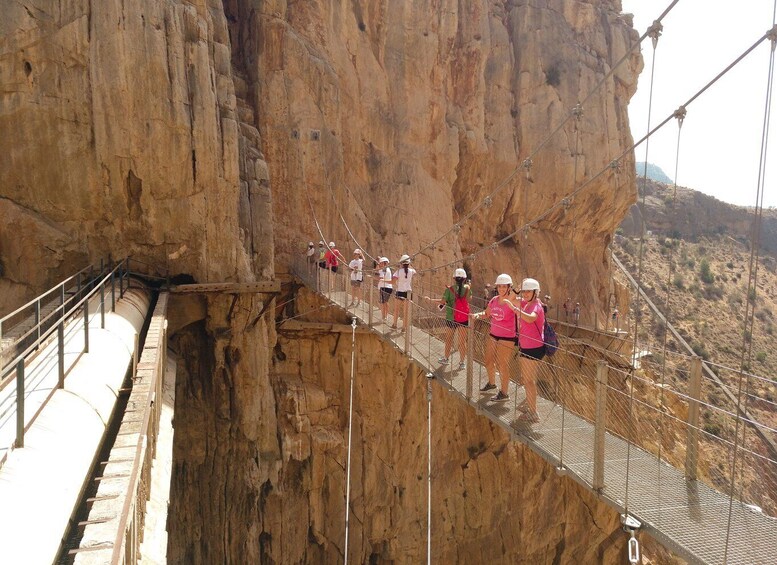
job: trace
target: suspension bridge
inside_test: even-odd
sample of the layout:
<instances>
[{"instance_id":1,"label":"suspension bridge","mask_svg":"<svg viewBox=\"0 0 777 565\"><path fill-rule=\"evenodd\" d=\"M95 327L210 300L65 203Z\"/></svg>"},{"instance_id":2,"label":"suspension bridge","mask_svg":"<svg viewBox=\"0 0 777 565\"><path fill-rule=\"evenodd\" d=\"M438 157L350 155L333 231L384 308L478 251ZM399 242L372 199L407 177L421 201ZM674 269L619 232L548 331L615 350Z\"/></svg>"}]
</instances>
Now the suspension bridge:
<instances>
[{"instance_id":1,"label":"suspension bridge","mask_svg":"<svg viewBox=\"0 0 777 565\"><path fill-rule=\"evenodd\" d=\"M493 391L482 395L479 389L487 382L483 361L488 324L471 319L463 365L456 360L443 364L446 328L443 316L422 299L411 299L395 330L393 316L382 320L377 289L368 282L358 307L349 289L349 276L336 275L298 263L293 271L306 285L398 349L465 402L544 458L553 467L591 491L622 515L625 528L635 531L641 528L677 554L694 563L764 564L773 562L777 544L777 520L752 503L737 484L733 493L727 489L729 476L724 481L710 473L720 461L731 461L734 449L749 457L753 472L775 475L777 461L716 437L703 429L704 412L724 413L733 420L741 418L701 398L712 382L703 377L701 359L687 357L688 391L665 390L674 401L657 402L660 384L647 371L633 371L631 350L601 346L621 339L606 331L555 322L562 337L561 347L554 357L545 356L539 381L538 424L521 422L520 402L525 398L516 356L511 360L509 402L492 402ZM666 438L653 438L650 424L639 423L664 421ZM680 443L664 453L655 445L670 442ZM776 431L749 421L768 435ZM669 409L680 402L686 410ZM413 294L422 296L427 287Z\"/></svg>"}]
</instances>

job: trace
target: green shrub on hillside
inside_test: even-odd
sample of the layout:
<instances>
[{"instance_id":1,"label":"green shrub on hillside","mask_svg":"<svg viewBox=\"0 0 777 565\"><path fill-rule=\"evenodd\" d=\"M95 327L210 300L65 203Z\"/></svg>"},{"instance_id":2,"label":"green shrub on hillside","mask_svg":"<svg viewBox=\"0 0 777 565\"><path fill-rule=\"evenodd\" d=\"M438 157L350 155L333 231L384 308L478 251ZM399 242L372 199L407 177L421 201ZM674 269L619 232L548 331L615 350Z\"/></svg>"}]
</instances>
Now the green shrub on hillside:
<instances>
[{"instance_id":1,"label":"green shrub on hillside","mask_svg":"<svg viewBox=\"0 0 777 565\"><path fill-rule=\"evenodd\" d=\"M763 352L758 352L756 355L756 360L761 363L764 364L766 360L767 356L766 352L761 351Z\"/></svg>"},{"instance_id":2,"label":"green shrub on hillside","mask_svg":"<svg viewBox=\"0 0 777 565\"><path fill-rule=\"evenodd\" d=\"M700 277L702 281L706 284L711 284L715 281L714 275L711 270L709 263L706 259L702 259L700 265Z\"/></svg>"}]
</instances>

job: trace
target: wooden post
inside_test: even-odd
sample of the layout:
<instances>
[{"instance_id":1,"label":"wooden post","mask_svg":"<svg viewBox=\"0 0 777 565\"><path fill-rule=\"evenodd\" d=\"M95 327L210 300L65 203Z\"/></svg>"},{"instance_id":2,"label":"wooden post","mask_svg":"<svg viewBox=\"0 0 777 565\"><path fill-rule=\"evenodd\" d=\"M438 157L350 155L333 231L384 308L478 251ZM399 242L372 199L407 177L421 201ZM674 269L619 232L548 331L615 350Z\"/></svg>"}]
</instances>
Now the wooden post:
<instances>
[{"instance_id":1,"label":"wooden post","mask_svg":"<svg viewBox=\"0 0 777 565\"><path fill-rule=\"evenodd\" d=\"M691 361L691 365L689 387L688 391L689 401L686 443L686 460L685 464L686 478L690 480L697 480L699 414L701 387L702 359L698 356L694 356Z\"/></svg>"},{"instance_id":2,"label":"wooden post","mask_svg":"<svg viewBox=\"0 0 777 565\"><path fill-rule=\"evenodd\" d=\"M596 400L595 425L594 450L594 462L592 488L598 491L604 488L604 469L605 437L607 414L607 393L608 371L606 363L603 359L597 362L597 368L595 388Z\"/></svg>"},{"instance_id":3,"label":"wooden post","mask_svg":"<svg viewBox=\"0 0 777 565\"><path fill-rule=\"evenodd\" d=\"M473 395L474 358L474 350L475 332L474 334L475 319L470 314L469 318L469 322L466 329L467 337L467 345L466 388L466 395L468 400L471 400ZM454 334L453 338L455 343L456 334L455 334L457 330L454 330Z\"/></svg>"}]
</instances>

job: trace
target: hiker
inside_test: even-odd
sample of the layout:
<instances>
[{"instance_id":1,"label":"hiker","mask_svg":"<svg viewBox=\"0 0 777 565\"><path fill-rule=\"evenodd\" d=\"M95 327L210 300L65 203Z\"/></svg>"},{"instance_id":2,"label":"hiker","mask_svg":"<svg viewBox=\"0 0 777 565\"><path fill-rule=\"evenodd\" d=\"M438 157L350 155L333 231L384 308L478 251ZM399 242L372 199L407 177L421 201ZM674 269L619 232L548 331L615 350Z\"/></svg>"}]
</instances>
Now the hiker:
<instances>
[{"instance_id":1,"label":"hiker","mask_svg":"<svg viewBox=\"0 0 777 565\"><path fill-rule=\"evenodd\" d=\"M348 265L350 272L350 283L352 298L348 306L349 307L356 307L360 306L362 295L363 269L363 258L361 250L357 248L353 253L354 258L350 262Z\"/></svg>"},{"instance_id":2,"label":"hiker","mask_svg":"<svg viewBox=\"0 0 777 565\"><path fill-rule=\"evenodd\" d=\"M392 280L392 274L391 270L388 266L390 260L386 257L379 257L378 264L379 269L376 271L375 276L378 280L380 310L382 315L382 321L386 321L388 314L388 303L391 297L393 291Z\"/></svg>"},{"instance_id":3,"label":"hiker","mask_svg":"<svg viewBox=\"0 0 777 565\"><path fill-rule=\"evenodd\" d=\"M315 270L315 264L317 261L318 256L316 252L315 245L313 241L309 241L306 253L306 259L308 274L310 276L314 274Z\"/></svg>"},{"instance_id":4,"label":"hiker","mask_svg":"<svg viewBox=\"0 0 777 565\"><path fill-rule=\"evenodd\" d=\"M472 319L491 319L490 338L486 344L485 361L488 377L488 382L480 389L480 393L486 393L497 388L495 382L495 372L498 367L500 374L500 390L491 400L495 402L502 402L509 399L509 363L516 341L516 317L512 306L516 306L511 295L512 279L508 274L500 274L496 279L495 284L497 295L490 300L485 311L474 315Z\"/></svg>"},{"instance_id":5,"label":"hiker","mask_svg":"<svg viewBox=\"0 0 777 565\"><path fill-rule=\"evenodd\" d=\"M444 338L444 356L437 361L442 365L447 365L450 359L455 335L458 333L458 348L460 356L459 370L466 367L467 327L469 323L469 300L471 296L471 286L466 284L467 276L466 271L462 268L457 268L454 273L454 285L446 287L442 297L439 301L439 307L445 309L445 318L446 332ZM436 300L426 296L426 300Z\"/></svg>"},{"instance_id":6,"label":"hiker","mask_svg":"<svg viewBox=\"0 0 777 565\"><path fill-rule=\"evenodd\" d=\"M412 279L416 272L410 265L411 259L406 253L400 259L400 268L394 272L393 277L395 292L394 316L392 328L397 329L400 316L400 303L405 320L407 320L408 310L412 296ZM405 330L407 323L405 322Z\"/></svg>"},{"instance_id":7,"label":"hiker","mask_svg":"<svg viewBox=\"0 0 777 565\"><path fill-rule=\"evenodd\" d=\"M545 312L542 303L539 299L540 286L537 280L531 278L527 278L522 281L520 294L521 298L519 306L512 309L519 318L519 325L518 336L520 351L519 364L520 374L525 390L525 400L517 407L523 413L518 417L518 421L532 423L539 422L537 410L537 377L540 367L539 363L546 354L544 339ZM510 308L514 306L513 301L505 302Z\"/></svg>"},{"instance_id":8,"label":"hiker","mask_svg":"<svg viewBox=\"0 0 777 565\"><path fill-rule=\"evenodd\" d=\"M573 320L575 324L575 325L579 325L580 313L580 304L578 301L575 305L573 312Z\"/></svg>"}]
</instances>

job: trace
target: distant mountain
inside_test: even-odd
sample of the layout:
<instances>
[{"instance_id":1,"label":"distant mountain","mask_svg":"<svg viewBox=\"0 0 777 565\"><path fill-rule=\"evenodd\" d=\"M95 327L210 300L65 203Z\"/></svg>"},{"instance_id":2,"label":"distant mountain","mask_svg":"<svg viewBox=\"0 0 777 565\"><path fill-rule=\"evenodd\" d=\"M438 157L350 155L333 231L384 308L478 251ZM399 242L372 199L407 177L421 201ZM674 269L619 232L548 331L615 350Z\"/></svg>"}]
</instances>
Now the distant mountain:
<instances>
[{"instance_id":1,"label":"distant mountain","mask_svg":"<svg viewBox=\"0 0 777 565\"><path fill-rule=\"evenodd\" d=\"M658 166L649 162L647 165L647 177L655 181L669 184L673 183L672 179ZM637 162L636 165L637 176L640 177L644 175L645 169L645 162Z\"/></svg>"}]
</instances>

